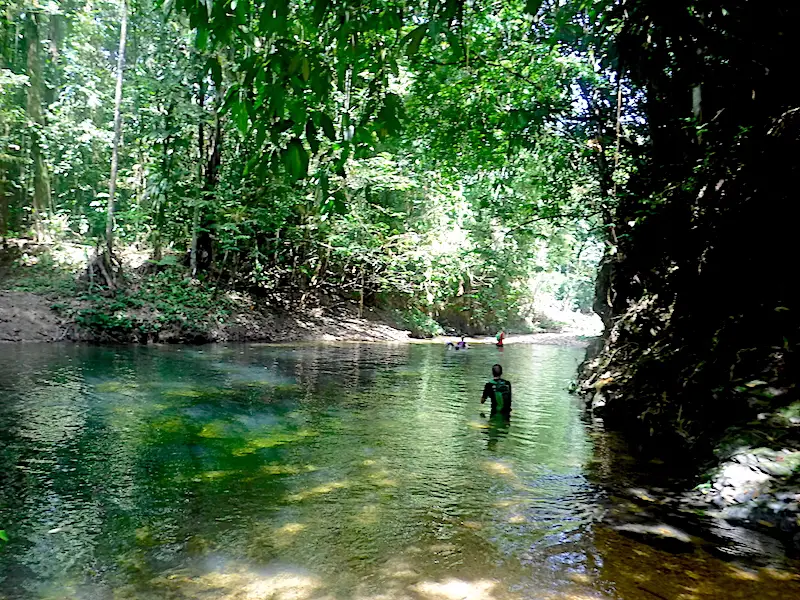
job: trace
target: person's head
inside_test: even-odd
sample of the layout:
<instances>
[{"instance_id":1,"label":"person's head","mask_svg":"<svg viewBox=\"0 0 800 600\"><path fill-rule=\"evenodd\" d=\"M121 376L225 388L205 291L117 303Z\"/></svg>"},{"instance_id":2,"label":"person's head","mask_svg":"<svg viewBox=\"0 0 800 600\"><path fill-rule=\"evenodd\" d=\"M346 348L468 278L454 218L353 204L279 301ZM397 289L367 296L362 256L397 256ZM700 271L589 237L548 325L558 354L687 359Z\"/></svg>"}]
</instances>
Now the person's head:
<instances>
[{"instance_id":1,"label":"person's head","mask_svg":"<svg viewBox=\"0 0 800 600\"><path fill-rule=\"evenodd\" d=\"M502 376L502 371L503 373L502 367L500 364L496 364L492 366L492 371L493 377L498 378Z\"/></svg>"}]
</instances>

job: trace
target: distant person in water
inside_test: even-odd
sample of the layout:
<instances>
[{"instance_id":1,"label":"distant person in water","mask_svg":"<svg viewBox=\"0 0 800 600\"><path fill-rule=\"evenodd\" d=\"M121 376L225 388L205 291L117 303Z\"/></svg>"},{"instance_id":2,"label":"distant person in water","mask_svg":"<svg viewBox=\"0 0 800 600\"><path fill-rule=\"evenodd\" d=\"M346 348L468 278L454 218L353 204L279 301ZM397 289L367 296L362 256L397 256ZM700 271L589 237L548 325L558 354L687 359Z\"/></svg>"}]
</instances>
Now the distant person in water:
<instances>
[{"instance_id":1,"label":"distant person in water","mask_svg":"<svg viewBox=\"0 0 800 600\"><path fill-rule=\"evenodd\" d=\"M497 343L495 344L499 347L503 347L504 343L505 334L503 330L501 330L497 333L496 337Z\"/></svg>"},{"instance_id":2,"label":"distant person in water","mask_svg":"<svg viewBox=\"0 0 800 600\"><path fill-rule=\"evenodd\" d=\"M511 383L502 378L502 366L498 364L492 365L492 376L494 377L485 384L481 400L481 404L485 403L488 398L491 402L491 415L499 414L506 418L510 418L512 397Z\"/></svg>"},{"instance_id":3,"label":"distant person in water","mask_svg":"<svg viewBox=\"0 0 800 600\"><path fill-rule=\"evenodd\" d=\"M446 348L448 349L452 348L456 350L465 350L469 348L464 338L466 336L461 336L460 341L454 344L453 342L449 341L446 344Z\"/></svg>"}]
</instances>

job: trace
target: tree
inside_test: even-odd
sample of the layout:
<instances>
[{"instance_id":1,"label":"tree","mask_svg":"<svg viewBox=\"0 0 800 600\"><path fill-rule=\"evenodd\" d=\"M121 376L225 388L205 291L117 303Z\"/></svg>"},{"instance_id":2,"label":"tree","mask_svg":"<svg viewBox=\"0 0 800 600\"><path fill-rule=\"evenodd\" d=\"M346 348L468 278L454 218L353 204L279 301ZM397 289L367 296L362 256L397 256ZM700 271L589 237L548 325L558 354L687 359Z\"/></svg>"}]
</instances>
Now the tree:
<instances>
[{"instance_id":1,"label":"tree","mask_svg":"<svg viewBox=\"0 0 800 600\"><path fill-rule=\"evenodd\" d=\"M51 194L49 174L44 153L44 139L43 132L45 124L42 106L42 99L44 83L42 70L39 13L32 10L26 13L25 24L25 34L27 46L27 70L29 81L27 96L27 113L29 124L31 155L31 159L33 170L33 195L32 210L35 235L38 241L42 241L44 237L44 230L42 221L51 204Z\"/></svg>"},{"instance_id":2,"label":"tree","mask_svg":"<svg viewBox=\"0 0 800 600\"><path fill-rule=\"evenodd\" d=\"M124 75L127 28L128 17L126 0L120 0L120 34L117 67L114 108L114 127L108 202L106 228L106 259L109 266L113 255L113 238L115 203L119 158L119 147L121 142L122 124L122 114L121 110L123 81Z\"/></svg>"}]
</instances>

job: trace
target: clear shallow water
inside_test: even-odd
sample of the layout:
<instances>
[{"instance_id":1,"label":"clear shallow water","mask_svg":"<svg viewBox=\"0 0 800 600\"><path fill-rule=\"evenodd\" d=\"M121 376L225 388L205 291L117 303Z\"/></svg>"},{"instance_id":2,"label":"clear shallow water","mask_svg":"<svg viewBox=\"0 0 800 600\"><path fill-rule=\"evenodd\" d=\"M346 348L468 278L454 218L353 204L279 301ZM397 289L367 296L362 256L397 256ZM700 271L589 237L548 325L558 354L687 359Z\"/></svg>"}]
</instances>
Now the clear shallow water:
<instances>
[{"instance_id":1,"label":"clear shallow water","mask_svg":"<svg viewBox=\"0 0 800 600\"><path fill-rule=\"evenodd\" d=\"M198 598L233 600L398 599L779 598L800 597L800 587L791 562L763 569L719 560L703 549L674 555L625 537L601 522L609 501L595 477L608 468L567 389L584 351L552 346L477 347L467 352L449 352L432 345L347 345L94 348L74 345L0 345L0 526L12 540L0 549L0 599L56 599ZM514 411L510 425L483 417L478 399L492 363L500 361L514 386Z\"/></svg>"}]
</instances>

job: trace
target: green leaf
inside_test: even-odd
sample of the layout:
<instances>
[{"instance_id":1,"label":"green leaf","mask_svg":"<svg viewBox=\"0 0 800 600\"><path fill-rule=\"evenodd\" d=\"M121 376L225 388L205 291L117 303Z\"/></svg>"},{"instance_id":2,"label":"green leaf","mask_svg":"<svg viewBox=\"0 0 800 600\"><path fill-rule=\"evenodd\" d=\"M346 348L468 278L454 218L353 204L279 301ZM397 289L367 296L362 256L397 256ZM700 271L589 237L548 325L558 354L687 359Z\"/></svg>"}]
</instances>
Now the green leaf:
<instances>
[{"instance_id":1,"label":"green leaf","mask_svg":"<svg viewBox=\"0 0 800 600\"><path fill-rule=\"evenodd\" d=\"M408 34L405 39L408 43L406 53L410 57L414 56L419 50L422 41L429 27L427 23L417 27Z\"/></svg>"},{"instance_id":2,"label":"green leaf","mask_svg":"<svg viewBox=\"0 0 800 600\"><path fill-rule=\"evenodd\" d=\"M238 101L239 94L240 90L240 86L237 84L233 84L228 90L228 91L222 105L221 110L223 113L229 110L234 103Z\"/></svg>"},{"instance_id":3,"label":"green leaf","mask_svg":"<svg viewBox=\"0 0 800 600\"><path fill-rule=\"evenodd\" d=\"M275 33L281 35L286 33L289 4L286 0L268 0L259 18L259 28L266 33Z\"/></svg>"},{"instance_id":4,"label":"green leaf","mask_svg":"<svg viewBox=\"0 0 800 600\"><path fill-rule=\"evenodd\" d=\"M234 6L232 2L232 7L235 11L235 15L236 23L240 25L244 25L249 21L250 5L249 0L237 0L235 6Z\"/></svg>"},{"instance_id":5,"label":"green leaf","mask_svg":"<svg viewBox=\"0 0 800 600\"><path fill-rule=\"evenodd\" d=\"M274 115L282 120L285 110L285 89L279 85L274 86L272 86L270 98L271 102L270 104Z\"/></svg>"},{"instance_id":6,"label":"green leaf","mask_svg":"<svg viewBox=\"0 0 800 600\"><path fill-rule=\"evenodd\" d=\"M222 79L222 72L221 65L217 56L214 57L210 58L207 64L208 71L210 72L212 80L217 88L221 87Z\"/></svg>"},{"instance_id":7,"label":"green leaf","mask_svg":"<svg viewBox=\"0 0 800 600\"><path fill-rule=\"evenodd\" d=\"M332 141L336 140L335 128L333 122L330 118L326 113L320 113L320 120L323 131L326 137L327 137Z\"/></svg>"},{"instance_id":8,"label":"green leaf","mask_svg":"<svg viewBox=\"0 0 800 600\"><path fill-rule=\"evenodd\" d=\"M346 197L343 191L339 190L333 194L333 208L336 213L341 214L345 214L347 209L346 204Z\"/></svg>"},{"instance_id":9,"label":"green leaf","mask_svg":"<svg viewBox=\"0 0 800 600\"><path fill-rule=\"evenodd\" d=\"M295 74L298 70L304 58L301 54L296 54L298 55L293 56L288 66L288 73L291 75Z\"/></svg>"},{"instance_id":10,"label":"green leaf","mask_svg":"<svg viewBox=\"0 0 800 600\"><path fill-rule=\"evenodd\" d=\"M323 206L328 202L329 192L329 176L327 170L322 170L318 172L318 186L320 190L320 195L322 200Z\"/></svg>"},{"instance_id":11,"label":"green leaf","mask_svg":"<svg viewBox=\"0 0 800 600\"><path fill-rule=\"evenodd\" d=\"M7 542L9 541L9 539L5 531L6 530L0 530L0 540Z\"/></svg>"},{"instance_id":12,"label":"green leaf","mask_svg":"<svg viewBox=\"0 0 800 600\"><path fill-rule=\"evenodd\" d=\"M346 176L345 165L350 155L351 151L351 145L347 143L342 149L340 157L335 161L333 166L335 174L339 176L344 177Z\"/></svg>"},{"instance_id":13,"label":"green leaf","mask_svg":"<svg viewBox=\"0 0 800 600\"><path fill-rule=\"evenodd\" d=\"M537 14L543 3L543 0L527 0L525 4L525 12L529 14L534 16Z\"/></svg>"},{"instance_id":14,"label":"green leaf","mask_svg":"<svg viewBox=\"0 0 800 600\"><path fill-rule=\"evenodd\" d=\"M384 27L388 30L401 29L402 25L402 14L396 10L389 9L385 12L384 19Z\"/></svg>"},{"instance_id":15,"label":"green leaf","mask_svg":"<svg viewBox=\"0 0 800 600\"><path fill-rule=\"evenodd\" d=\"M295 179L299 179L305 177L308 169L309 157L299 138L295 138L290 142L285 151L283 157L286 168L291 177Z\"/></svg>"},{"instance_id":16,"label":"green leaf","mask_svg":"<svg viewBox=\"0 0 800 600\"><path fill-rule=\"evenodd\" d=\"M304 57L301 62L301 75L304 81L308 81L310 76L310 63L308 59Z\"/></svg>"},{"instance_id":17,"label":"green leaf","mask_svg":"<svg viewBox=\"0 0 800 600\"><path fill-rule=\"evenodd\" d=\"M267 133L266 128L263 124L259 124L259 125L256 131L255 144L257 149L261 149L263 145L266 140Z\"/></svg>"},{"instance_id":18,"label":"green leaf","mask_svg":"<svg viewBox=\"0 0 800 600\"><path fill-rule=\"evenodd\" d=\"M203 27L198 27L195 38L195 46L198 50L203 51L207 48L208 36L209 33L207 29Z\"/></svg>"},{"instance_id":19,"label":"green leaf","mask_svg":"<svg viewBox=\"0 0 800 600\"><path fill-rule=\"evenodd\" d=\"M329 7L330 0L317 0L314 2L313 17L312 16L315 27L319 27L322 22Z\"/></svg>"},{"instance_id":20,"label":"green leaf","mask_svg":"<svg viewBox=\"0 0 800 600\"><path fill-rule=\"evenodd\" d=\"M246 135L249 125L249 120L247 110L245 106L242 102L237 100L231 104L231 113L237 127L243 135Z\"/></svg>"},{"instance_id":21,"label":"green leaf","mask_svg":"<svg viewBox=\"0 0 800 600\"><path fill-rule=\"evenodd\" d=\"M319 142L317 136L316 128L314 124L312 119L308 119L305 128L305 135L310 147L313 154L317 153L319 149Z\"/></svg>"}]
</instances>

